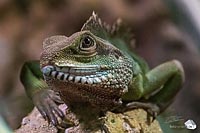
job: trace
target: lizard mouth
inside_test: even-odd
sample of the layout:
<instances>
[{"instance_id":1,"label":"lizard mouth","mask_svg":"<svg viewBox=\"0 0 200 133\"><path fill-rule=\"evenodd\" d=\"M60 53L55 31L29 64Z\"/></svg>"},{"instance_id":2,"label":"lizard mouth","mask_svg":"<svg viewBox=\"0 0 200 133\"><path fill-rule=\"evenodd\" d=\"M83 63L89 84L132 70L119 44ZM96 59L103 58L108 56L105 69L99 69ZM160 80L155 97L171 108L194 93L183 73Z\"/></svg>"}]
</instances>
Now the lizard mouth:
<instances>
[{"instance_id":1,"label":"lizard mouth","mask_svg":"<svg viewBox=\"0 0 200 133\"><path fill-rule=\"evenodd\" d=\"M61 81L71 82L83 84L100 84L110 81L108 80L113 78L113 76L110 72L107 66L92 65L82 66L78 65L68 64L69 65L61 66L56 66L50 65L44 66L41 70L43 74L45 77L49 77L60 80Z\"/></svg>"}]
</instances>

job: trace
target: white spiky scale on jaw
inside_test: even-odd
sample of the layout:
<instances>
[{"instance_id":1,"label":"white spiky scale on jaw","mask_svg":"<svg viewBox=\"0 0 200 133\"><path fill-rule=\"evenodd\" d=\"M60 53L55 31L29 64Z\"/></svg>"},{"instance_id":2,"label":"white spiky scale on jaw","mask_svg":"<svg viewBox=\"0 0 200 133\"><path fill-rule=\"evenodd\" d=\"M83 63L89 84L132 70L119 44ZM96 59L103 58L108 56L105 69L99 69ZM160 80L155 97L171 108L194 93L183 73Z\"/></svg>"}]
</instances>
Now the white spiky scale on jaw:
<instances>
[{"instance_id":1,"label":"white spiky scale on jaw","mask_svg":"<svg viewBox=\"0 0 200 133\"><path fill-rule=\"evenodd\" d=\"M57 76L58 79L62 79L60 78L65 75L63 74L65 73L59 72Z\"/></svg>"},{"instance_id":2,"label":"white spiky scale on jaw","mask_svg":"<svg viewBox=\"0 0 200 133\"><path fill-rule=\"evenodd\" d=\"M76 83L89 84L94 84L101 83L102 81L99 77L103 75L104 74L106 73L101 74L99 72L98 75L94 75L82 76L76 76L72 74L70 74L70 72L72 73L76 73L76 71L74 69L70 68L61 68L49 66L45 66L47 67L42 68L42 73L43 71L44 76L49 76L62 81L72 81ZM82 71L82 73L86 73L88 72L82 69L78 69L81 70L77 73L81 73L79 72ZM104 80L105 82L105 79L109 79L104 76L105 77ZM73 70L70 70L71 69Z\"/></svg>"},{"instance_id":3,"label":"white spiky scale on jaw","mask_svg":"<svg viewBox=\"0 0 200 133\"><path fill-rule=\"evenodd\" d=\"M69 75L68 80L69 81L73 81L74 77L73 75Z\"/></svg>"},{"instance_id":4,"label":"white spiky scale on jaw","mask_svg":"<svg viewBox=\"0 0 200 133\"><path fill-rule=\"evenodd\" d=\"M74 82L76 83L80 82L81 78L81 76L75 76L75 78Z\"/></svg>"},{"instance_id":5,"label":"white spiky scale on jaw","mask_svg":"<svg viewBox=\"0 0 200 133\"><path fill-rule=\"evenodd\" d=\"M51 76L53 77L57 77L55 76L59 73L56 71L52 71Z\"/></svg>"},{"instance_id":6,"label":"white spiky scale on jaw","mask_svg":"<svg viewBox=\"0 0 200 133\"><path fill-rule=\"evenodd\" d=\"M88 84L93 84L93 79L92 78L88 78L87 81Z\"/></svg>"},{"instance_id":7,"label":"white spiky scale on jaw","mask_svg":"<svg viewBox=\"0 0 200 133\"><path fill-rule=\"evenodd\" d=\"M84 84L86 83L87 79L86 77L82 77L81 79L81 83Z\"/></svg>"},{"instance_id":8,"label":"white spiky scale on jaw","mask_svg":"<svg viewBox=\"0 0 200 133\"><path fill-rule=\"evenodd\" d=\"M113 77L113 76L110 72L108 75L108 78L112 79Z\"/></svg>"},{"instance_id":9,"label":"white spiky scale on jaw","mask_svg":"<svg viewBox=\"0 0 200 133\"><path fill-rule=\"evenodd\" d=\"M54 69L54 67L52 66L46 66L41 69L41 70L44 75L49 76L50 74Z\"/></svg>"},{"instance_id":10,"label":"white spiky scale on jaw","mask_svg":"<svg viewBox=\"0 0 200 133\"><path fill-rule=\"evenodd\" d=\"M107 81L108 80L104 75L100 77L102 81Z\"/></svg>"},{"instance_id":11,"label":"white spiky scale on jaw","mask_svg":"<svg viewBox=\"0 0 200 133\"><path fill-rule=\"evenodd\" d=\"M67 79L69 75L70 74L66 73L64 75L64 79L62 80L67 81Z\"/></svg>"},{"instance_id":12,"label":"white spiky scale on jaw","mask_svg":"<svg viewBox=\"0 0 200 133\"><path fill-rule=\"evenodd\" d=\"M101 83L102 81L97 77L94 78L94 83Z\"/></svg>"}]
</instances>

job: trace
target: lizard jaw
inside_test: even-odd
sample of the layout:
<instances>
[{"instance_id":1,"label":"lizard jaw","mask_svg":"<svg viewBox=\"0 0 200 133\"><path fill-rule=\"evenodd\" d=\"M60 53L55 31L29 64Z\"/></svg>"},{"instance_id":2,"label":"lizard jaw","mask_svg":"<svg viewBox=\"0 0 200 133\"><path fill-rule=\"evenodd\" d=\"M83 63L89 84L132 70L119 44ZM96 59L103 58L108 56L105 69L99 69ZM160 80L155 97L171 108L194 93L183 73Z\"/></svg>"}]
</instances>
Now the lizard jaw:
<instances>
[{"instance_id":1,"label":"lizard jaw","mask_svg":"<svg viewBox=\"0 0 200 133\"><path fill-rule=\"evenodd\" d=\"M80 66L70 65L66 67L57 67L49 65L47 65L41 69L42 72L45 77L49 77L60 80L60 81L71 82L83 84L91 84L95 85L96 84L100 84L104 82L106 82L114 76L110 73L106 71L101 71L102 68L105 69L106 67L100 67L96 65L87 66L87 67Z\"/></svg>"},{"instance_id":2,"label":"lizard jaw","mask_svg":"<svg viewBox=\"0 0 200 133\"><path fill-rule=\"evenodd\" d=\"M66 98L67 97L63 97L67 99L66 101L77 101L77 99L83 99L89 102L91 102L92 105L96 106L96 104L102 108L103 110L103 108L107 109L108 107L109 106L110 108L113 108L122 104L122 102L120 96L121 96L123 92L119 89L112 88L110 85L111 84L114 77L111 73L104 71L97 71L89 72L83 71L87 68L83 67L78 67L79 69L77 70L83 70L82 74L86 74L84 75L77 75L81 73L75 73L77 72L70 73L70 69L74 68L76 67L59 67L51 65L48 65L43 67L42 68L41 70L43 74L45 79L47 78L51 78L56 80L56 81L52 83L56 86L57 86L57 90L59 90L64 93L69 94L71 95ZM57 82L58 80L63 82L64 83ZM91 67L86 67L91 69L93 70ZM109 95L110 92L113 95ZM81 101L78 102L82 102L82 100ZM106 104L107 104L108 102L108 106Z\"/></svg>"}]
</instances>

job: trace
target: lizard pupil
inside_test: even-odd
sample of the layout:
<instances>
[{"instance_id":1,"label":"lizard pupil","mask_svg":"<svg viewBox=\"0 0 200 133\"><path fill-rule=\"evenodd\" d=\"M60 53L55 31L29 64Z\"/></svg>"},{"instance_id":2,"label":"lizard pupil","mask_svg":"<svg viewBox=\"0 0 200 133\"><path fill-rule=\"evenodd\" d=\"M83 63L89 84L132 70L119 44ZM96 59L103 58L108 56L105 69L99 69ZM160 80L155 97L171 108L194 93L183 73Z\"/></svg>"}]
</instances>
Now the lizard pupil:
<instances>
[{"instance_id":1,"label":"lizard pupil","mask_svg":"<svg viewBox=\"0 0 200 133\"><path fill-rule=\"evenodd\" d=\"M85 37L82 42L82 48L88 48L92 46L93 46L93 40L89 37Z\"/></svg>"},{"instance_id":2,"label":"lizard pupil","mask_svg":"<svg viewBox=\"0 0 200 133\"><path fill-rule=\"evenodd\" d=\"M93 54L95 52L96 48L96 43L94 38L91 37L93 36L88 35L84 35L81 40L79 47L81 53L86 54Z\"/></svg>"}]
</instances>

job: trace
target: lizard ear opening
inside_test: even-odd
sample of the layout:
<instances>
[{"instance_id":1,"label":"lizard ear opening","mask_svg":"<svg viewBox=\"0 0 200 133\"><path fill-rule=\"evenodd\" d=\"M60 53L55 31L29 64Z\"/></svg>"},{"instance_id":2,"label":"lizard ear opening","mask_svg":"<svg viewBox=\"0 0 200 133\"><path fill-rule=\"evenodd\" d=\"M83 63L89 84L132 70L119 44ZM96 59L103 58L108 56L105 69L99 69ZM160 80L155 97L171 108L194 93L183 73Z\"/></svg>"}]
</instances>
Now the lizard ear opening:
<instances>
[{"instance_id":1,"label":"lizard ear opening","mask_svg":"<svg viewBox=\"0 0 200 133\"><path fill-rule=\"evenodd\" d=\"M66 36L58 35L56 36L52 36L48 38L43 41L43 49L47 49L53 45L58 43L59 42L66 40L68 38Z\"/></svg>"}]
</instances>

